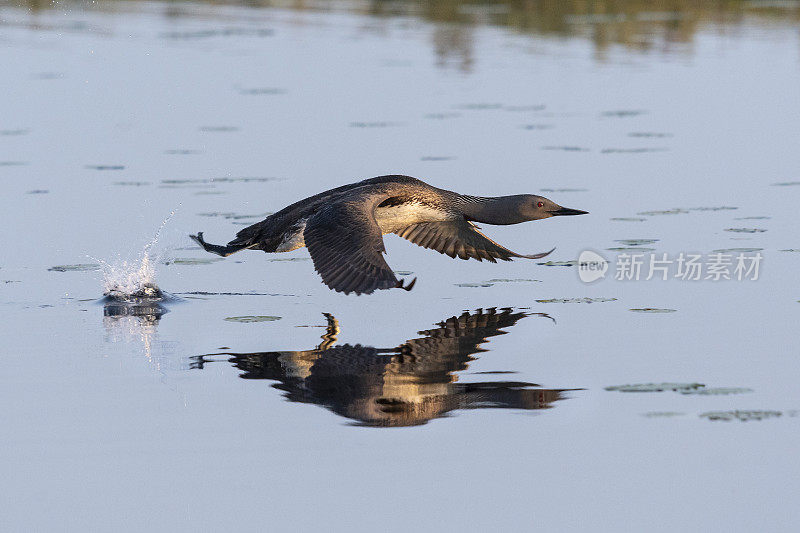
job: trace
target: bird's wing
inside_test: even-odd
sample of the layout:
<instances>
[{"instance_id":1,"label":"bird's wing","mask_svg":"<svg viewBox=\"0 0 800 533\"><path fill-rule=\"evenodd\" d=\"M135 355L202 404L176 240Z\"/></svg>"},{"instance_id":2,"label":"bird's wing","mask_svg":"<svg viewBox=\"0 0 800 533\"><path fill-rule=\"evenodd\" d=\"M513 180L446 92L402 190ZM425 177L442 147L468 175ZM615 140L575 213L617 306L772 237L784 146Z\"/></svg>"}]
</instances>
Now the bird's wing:
<instances>
[{"instance_id":1,"label":"bird's wing","mask_svg":"<svg viewBox=\"0 0 800 533\"><path fill-rule=\"evenodd\" d=\"M364 194L336 201L324 207L308 219L304 232L304 238L316 270L321 276L324 283L333 290L347 294L351 292L369 294L376 290L402 287L382 255L385 251L381 231L377 223L374 212L376 205L385 199L387 195Z\"/></svg>"},{"instance_id":2,"label":"bird's wing","mask_svg":"<svg viewBox=\"0 0 800 533\"><path fill-rule=\"evenodd\" d=\"M464 259L474 258L480 261L484 259L494 263L498 259L509 261L513 258L523 258L536 259L546 256L554 250L532 255L517 254L493 241L479 231L477 226L463 218L440 222L425 222L408 226L396 232L396 234L422 247L432 249L454 258L458 257Z\"/></svg>"}]
</instances>

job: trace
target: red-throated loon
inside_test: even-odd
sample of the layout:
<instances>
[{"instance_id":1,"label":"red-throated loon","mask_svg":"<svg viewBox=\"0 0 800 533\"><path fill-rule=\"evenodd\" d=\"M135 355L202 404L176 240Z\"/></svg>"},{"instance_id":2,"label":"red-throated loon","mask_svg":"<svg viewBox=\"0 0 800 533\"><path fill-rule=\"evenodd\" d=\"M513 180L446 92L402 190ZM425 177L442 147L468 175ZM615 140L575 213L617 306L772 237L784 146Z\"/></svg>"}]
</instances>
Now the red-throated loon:
<instances>
[{"instance_id":1,"label":"red-throated loon","mask_svg":"<svg viewBox=\"0 0 800 533\"><path fill-rule=\"evenodd\" d=\"M473 222L506 225L556 216L586 214L585 211L561 207L548 199L538 195L521 195L494 197L480 197L464 195L431 186L416 178L399 175L388 175L365 180L326 191L297 202L238 232L235 238L225 246L209 244L203 240L203 232L190 236L207 251L224 257L245 249L262 250L269 253L284 252L307 247L317 271L325 284L333 290L346 293L368 294L380 289L401 288L411 290L417 278L407 285L397 278L384 259L383 234L394 233L422 247L433 249L454 258L495 261L516 258L539 259L553 251L530 255L518 254L496 243L481 233Z\"/></svg>"}]
</instances>

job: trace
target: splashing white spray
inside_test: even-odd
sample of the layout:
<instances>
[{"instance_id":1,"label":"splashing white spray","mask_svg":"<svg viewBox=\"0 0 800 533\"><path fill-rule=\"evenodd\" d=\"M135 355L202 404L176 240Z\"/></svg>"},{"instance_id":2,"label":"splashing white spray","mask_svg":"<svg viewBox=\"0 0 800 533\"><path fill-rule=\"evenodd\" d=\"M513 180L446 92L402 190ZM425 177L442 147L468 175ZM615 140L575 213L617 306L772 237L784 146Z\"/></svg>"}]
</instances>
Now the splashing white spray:
<instances>
[{"instance_id":1,"label":"splashing white spray","mask_svg":"<svg viewBox=\"0 0 800 533\"><path fill-rule=\"evenodd\" d=\"M132 261L122 260L113 264L103 260L94 259L100 263L103 276L103 288L105 296L120 301L136 302L145 299L158 299L163 298L164 294L156 283L155 265L159 256L154 256L152 251L154 246L158 243L162 230L175 214L177 210L173 210L162 222L151 241L146 244L136 260Z\"/></svg>"}]
</instances>

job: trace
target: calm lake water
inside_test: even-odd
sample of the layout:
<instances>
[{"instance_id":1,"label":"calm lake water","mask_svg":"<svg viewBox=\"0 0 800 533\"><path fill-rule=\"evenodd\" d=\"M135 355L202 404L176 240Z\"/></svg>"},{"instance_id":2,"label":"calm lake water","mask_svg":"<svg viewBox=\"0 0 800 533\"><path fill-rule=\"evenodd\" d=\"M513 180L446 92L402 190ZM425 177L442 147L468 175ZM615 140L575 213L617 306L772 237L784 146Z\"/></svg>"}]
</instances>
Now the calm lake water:
<instances>
[{"instance_id":1,"label":"calm lake water","mask_svg":"<svg viewBox=\"0 0 800 533\"><path fill-rule=\"evenodd\" d=\"M3 251L0 255L2 466L2 530L257 530L456 531L549 529L559 531L796 531L800 524L796 495L800 489L800 378L796 334L800 314L798 204L800 200L800 6L796 3L731 2L704 7L678 1L668 12L641 2L599 4L596 13L554 3L391 3L345 2L253 7L181 3L119 3L0 6L0 171ZM321 284L305 250L271 256L247 251L223 260L199 250L187 235L202 230L210 242L227 242L236 231L305 196L342 184L392 172L417 176L436 186L475 195L537 193L592 214L482 229L491 237L521 254L557 248L547 259L498 264L456 261L387 235L387 262L403 276L419 277L415 289L356 297L334 293ZM707 269L715 253L731 258L730 280L676 278L679 254L700 254ZM146 281L160 287L166 298L134 305L102 297L111 285L127 294ZM604 279L585 284L572 262L589 249L610 261ZM761 258L757 279L734 279L737 255ZM669 261L668 280L647 278L651 252ZM640 280L615 280L635 253L644 261Z\"/></svg>"}]
</instances>

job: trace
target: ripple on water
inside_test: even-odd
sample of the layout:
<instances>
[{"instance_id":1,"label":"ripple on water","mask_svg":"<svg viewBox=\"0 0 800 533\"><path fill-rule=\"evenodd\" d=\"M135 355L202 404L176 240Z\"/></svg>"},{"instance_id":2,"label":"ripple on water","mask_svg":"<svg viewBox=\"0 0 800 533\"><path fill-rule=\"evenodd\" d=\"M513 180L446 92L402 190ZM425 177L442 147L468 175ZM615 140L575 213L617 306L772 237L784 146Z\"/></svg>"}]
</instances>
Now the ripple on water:
<instances>
[{"instance_id":1,"label":"ripple on water","mask_svg":"<svg viewBox=\"0 0 800 533\"><path fill-rule=\"evenodd\" d=\"M740 248L735 248L717 249L712 251L712 253L751 253L758 252L763 250L763 248L751 248L744 247Z\"/></svg>"},{"instance_id":2,"label":"ripple on water","mask_svg":"<svg viewBox=\"0 0 800 533\"><path fill-rule=\"evenodd\" d=\"M753 392L753 390L749 388L737 387L719 387L707 388L703 387L698 389L690 390L686 390L678 391L682 394L703 395L727 395L749 393Z\"/></svg>"},{"instance_id":3,"label":"ripple on water","mask_svg":"<svg viewBox=\"0 0 800 533\"><path fill-rule=\"evenodd\" d=\"M750 234L766 232L766 229L758 228L727 228L723 230L727 232L742 233L748 233Z\"/></svg>"},{"instance_id":4,"label":"ripple on water","mask_svg":"<svg viewBox=\"0 0 800 533\"><path fill-rule=\"evenodd\" d=\"M622 118L637 116L649 113L647 110L611 110L600 113L602 117Z\"/></svg>"},{"instance_id":5,"label":"ripple on water","mask_svg":"<svg viewBox=\"0 0 800 533\"><path fill-rule=\"evenodd\" d=\"M628 137L641 138L667 138L675 136L670 133L652 132L632 132L628 134Z\"/></svg>"},{"instance_id":6,"label":"ripple on water","mask_svg":"<svg viewBox=\"0 0 800 533\"><path fill-rule=\"evenodd\" d=\"M712 421L732 421L736 420L744 422L751 421L759 421L771 418L777 418L783 415L782 411L760 410L734 410L730 411L711 411L699 414L700 418L705 418Z\"/></svg>"},{"instance_id":7,"label":"ripple on water","mask_svg":"<svg viewBox=\"0 0 800 533\"><path fill-rule=\"evenodd\" d=\"M577 146L545 146L540 149L545 150L556 151L579 152L588 152L591 150L588 148Z\"/></svg>"},{"instance_id":8,"label":"ripple on water","mask_svg":"<svg viewBox=\"0 0 800 533\"><path fill-rule=\"evenodd\" d=\"M206 258L177 258L163 262L168 265L170 264L183 265L204 265L214 263L225 259L221 257L210 257Z\"/></svg>"},{"instance_id":9,"label":"ripple on water","mask_svg":"<svg viewBox=\"0 0 800 533\"><path fill-rule=\"evenodd\" d=\"M703 384L694 382L686 383L665 382L663 383L628 384L615 386L608 386L604 388L607 391L632 392L656 392L673 391L680 392L690 390L695 390L706 386Z\"/></svg>"},{"instance_id":10,"label":"ripple on water","mask_svg":"<svg viewBox=\"0 0 800 533\"><path fill-rule=\"evenodd\" d=\"M48 268L48 271L63 272L76 272L97 271L101 270L101 265L94 263L86 264L78 264L62 265L58 265Z\"/></svg>"},{"instance_id":11,"label":"ripple on water","mask_svg":"<svg viewBox=\"0 0 800 533\"><path fill-rule=\"evenodd\" d=\"M227 317L223 320L230 322L246 323L267 322L281 320L282 317L278 316L254 315L249 315L247 316L243 316Z\"/></svg>"},{"instance_id":12,"label":"ripple on water","mask_svg":"<svg viewBox=\"0 0 800 533\"><path fill-rule=\"evenodd\" d=\"M662 313L672 313L678 311L674 309L664 308L631 308L630 311L640 313L655 313L653 314Z\"/></svg>"},{"instance_id":13,"label":"ripple on water","mask_svg":"<svg viewBox=\"0 0 800 533\"><path fill-rule=\"evenodd\" d=\"M623 244L627 246L639 246L644 245L653 244L659 241L659 239L619 239L614 241Z\"/></svg>"},{"instance_id":14,"label":"ripple on water","mask_svg":"<svg viewBox=\"0 0 800 533\"><path fill-rule=\"evenodd\" d=\"M647 153L664 152L669 151L669 148L661 147L663 148L648 148L639 147L635 148L605 148L600 151L601 154L634 154Z\"/></svg>"},{"instance_id":15,"label":"ripple on water","mask_svg":"<svg viewBox=\"0 0 800 533\"><path fill-rule=\"evenodd\" d=\"M540 262L536 265L547 266L570 267L577 265L577 260L568 260L566 261L554 261Z\"/></svg>"},{"instance_id":16,"label":"ripple on water","mask_svg":"<svg viewBox=\"0 0 800 533\"><path fill-rule=\"evenodd\" d=\"M538 303L588 303L586 304L594 303L598 303L616 301L618 298L609 298L597 297L593 298L587 297L581 298L574 298L552 299L540 299L534 300Z\"/></svg>"},{"instance_id":17,"label":"ripple on water","mask_svg":"<svg viewBox=\"0 0 800 533\"><path fill-rule=\"evenodd\" d=\"M124 170L126 167L123 165L86 165L85 168L93 170L104 171L113 171Z\"/></svg>"},{"instance_id":18,"label":"ripple on water","mask_svg":"<svg viewBox=\"0 0 800 533\"><path fill-rule=\"evenodd\" d=\"M693 211L718 211L733 210L737 210L739 207L727 206L703 206L697 207L688 208L688 210Z\"/></svg>"},{"instance_id":19,"label":"ripple on water","mask_svg":"<svg viewBox=\"0 0 800 533\"><path fill-rule=\"evenodd\" d=\"M672 208L674 209L662 210L655 210L640 212L637 213L638 215L649 216L672 215L683 214L690 212L686 210L681 208Z\"/></svg>"}]
</instances>

